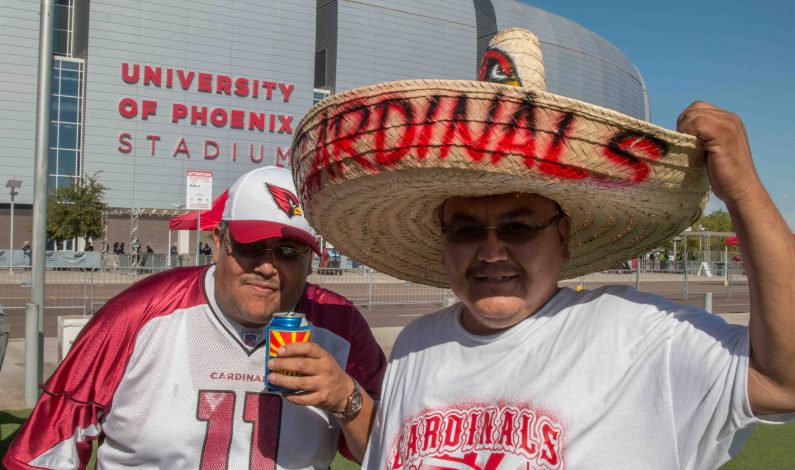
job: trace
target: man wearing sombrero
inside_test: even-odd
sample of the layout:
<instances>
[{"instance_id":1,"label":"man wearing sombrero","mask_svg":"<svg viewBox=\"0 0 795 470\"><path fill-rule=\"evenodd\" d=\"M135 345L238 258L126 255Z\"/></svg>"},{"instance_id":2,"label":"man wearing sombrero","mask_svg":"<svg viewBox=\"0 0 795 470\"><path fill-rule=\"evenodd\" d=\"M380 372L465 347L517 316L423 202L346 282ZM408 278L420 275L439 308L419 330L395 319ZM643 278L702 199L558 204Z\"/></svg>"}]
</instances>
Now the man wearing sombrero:
<instances>
[{"instance_id":1,"label":"man wearing sombrero","mask_svg":"<svg viewBox=\"0 0 795 470\"><path fill-rule=\"evenodd\" d=\"M484 56L478 81L413 80L380 84L332 96L311 110L298 128L291 160L303 207L314 227L340 250L378 270L408 280L451 288L462 302L407 325L394 346L364 467L370 468L716 468L739 450L754 423L792 420L795 410L795 242L756 174L742 123L737 116L699 101L681 114L675 133L609 110L545 92L543 65L537 38L524 30L498 32ZM709 195L709 185L726 204L740 239L751 291L750 328L727 324L719 317L620 285L579 292L556 286L559 280L599 271L653 249L697 220Z\"/></svg>"}]
</instances>

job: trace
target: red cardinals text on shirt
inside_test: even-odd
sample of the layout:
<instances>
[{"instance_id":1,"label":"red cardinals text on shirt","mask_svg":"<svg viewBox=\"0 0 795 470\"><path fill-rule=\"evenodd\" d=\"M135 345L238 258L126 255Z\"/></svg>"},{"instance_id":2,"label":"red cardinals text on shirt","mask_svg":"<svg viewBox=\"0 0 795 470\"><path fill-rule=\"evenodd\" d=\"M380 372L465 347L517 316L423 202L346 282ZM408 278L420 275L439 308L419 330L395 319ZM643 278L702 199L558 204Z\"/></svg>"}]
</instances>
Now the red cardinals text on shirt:
<instances>
[{"instance_id":1,"label":"red cardinals text on shirt","mask_svg":"<svg viewBox=\"0 0 795 470\"><path fill-rule=\"evenodd\" d=\"M562 451L565 445L564 429L555 416L542 409L535 408L525 403L512 404L460 404L443 410L435 409L426 410L404 424L398 435L391 444L388 463L390 468L419 468L423 460L441 458L445 460L466 460L477 454L491 454L488 459L496 469L506 453L521 458L531 464L529 468L541 468L558 469L564 466ZM461 459L453 458L454 455L465 456Z\"/></svg>"}]
</instances>

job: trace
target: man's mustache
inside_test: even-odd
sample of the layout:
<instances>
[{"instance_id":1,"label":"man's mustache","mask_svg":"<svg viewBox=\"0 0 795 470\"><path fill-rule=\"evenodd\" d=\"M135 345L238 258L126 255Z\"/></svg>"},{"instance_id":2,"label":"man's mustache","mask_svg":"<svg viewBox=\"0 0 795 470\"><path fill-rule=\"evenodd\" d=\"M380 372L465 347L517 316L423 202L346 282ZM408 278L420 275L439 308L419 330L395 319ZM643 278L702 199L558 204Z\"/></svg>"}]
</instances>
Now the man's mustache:
<instances>
[{"instance_id":1,"label":"man's mustache","mask_svg":"<svg viewBox=\"0 0 795 470\"><path fill-rule=\"evenodd\" d=\"M257 276L247 277L242 279L243 284L255 285L259 287L262 287L274 289L280 289L280 283L274 280L270 280Z\"/></svg>"},{"instance_id":2,"label":"man's mustache","mask_svg":"<svg viewBox=\"0 0 795 470\"><path fill-rule=\"evenodd\" d=\"M482 277L513 276L520 276L524 273L524 269L515 263L507 261L495 262L497 263L485 262L478 262L474 263L467 268L465 272L465 278Z\"/></svg>"}]
</instances>

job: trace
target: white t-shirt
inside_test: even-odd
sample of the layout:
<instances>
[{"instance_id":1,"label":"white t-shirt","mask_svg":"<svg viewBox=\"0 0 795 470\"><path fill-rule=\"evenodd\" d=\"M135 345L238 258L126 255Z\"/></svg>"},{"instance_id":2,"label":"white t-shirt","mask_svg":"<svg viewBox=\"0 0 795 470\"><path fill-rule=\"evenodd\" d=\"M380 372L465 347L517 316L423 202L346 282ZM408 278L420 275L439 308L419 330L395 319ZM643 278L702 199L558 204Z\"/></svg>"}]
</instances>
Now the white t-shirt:
<instances>
[{"instance_id":1,"label":"white t-shirt","mask_svg":"<svg viewBox=\"0 0 795 470\"><path fill-rule=\"evenodd\" d=\"M365 468L403 468L560 469L564 468L655 469L704 469L717 467L740 449L756 420L749 406L746 386L749 345L747 328L726 324L720 317L625 287L614 286L581 293L562 288L539 312L506 331L482 337L468 333L460 324L461 303L416 320L403 331L395 343L382 390L382 398L365 461Z\"/></svg>"}]
</instances>

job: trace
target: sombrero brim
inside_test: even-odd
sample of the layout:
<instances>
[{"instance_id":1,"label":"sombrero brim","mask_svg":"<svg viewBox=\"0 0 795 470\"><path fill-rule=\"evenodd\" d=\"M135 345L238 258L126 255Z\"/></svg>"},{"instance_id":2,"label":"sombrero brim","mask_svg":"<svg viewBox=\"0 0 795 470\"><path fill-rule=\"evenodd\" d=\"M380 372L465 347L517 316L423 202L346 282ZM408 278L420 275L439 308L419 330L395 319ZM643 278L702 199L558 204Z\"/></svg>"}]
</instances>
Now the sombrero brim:
<instances>
[{"instance_id":1,"label":"sombrero brim","mask_svg":"<svg viewBox=\"0 0 795 470\"><path fill-rule=\"evenodd\" d=\"M319 233L348 256L382 272L403 279L436 286L448 286L441 260L442 238L436 211L451 196L474 196L519 192L536 193L556 201L572 219L570 247L572 257L560 275L565 279L605 269L654 248L686 228L699 217L710 194L702 150L696 137L673 132L601 107L539 91L479 81L405 80L360 88L329 97L310 110L298 126L290 156L295 180L308 220Z\"/></svg>"}]
</instances>

